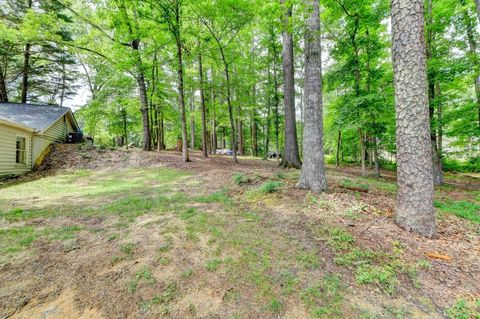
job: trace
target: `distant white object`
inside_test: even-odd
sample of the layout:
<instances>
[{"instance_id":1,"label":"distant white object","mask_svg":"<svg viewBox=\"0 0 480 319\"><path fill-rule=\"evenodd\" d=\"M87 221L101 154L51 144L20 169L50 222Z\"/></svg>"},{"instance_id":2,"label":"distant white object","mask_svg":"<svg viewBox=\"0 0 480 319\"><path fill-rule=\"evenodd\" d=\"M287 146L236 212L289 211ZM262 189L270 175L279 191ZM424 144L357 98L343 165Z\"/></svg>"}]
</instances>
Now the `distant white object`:
<instances>
[{"instance_id":1,"label":"distant white object","mask_svg":"<svg viewBox=\"0 0 480 319\"><path fill-rule=\"evenodd\" d=\"M233 155L233 150L229 149L217 149L216 152L216 154L223 155Z\"/></svg>"}]
</instances>

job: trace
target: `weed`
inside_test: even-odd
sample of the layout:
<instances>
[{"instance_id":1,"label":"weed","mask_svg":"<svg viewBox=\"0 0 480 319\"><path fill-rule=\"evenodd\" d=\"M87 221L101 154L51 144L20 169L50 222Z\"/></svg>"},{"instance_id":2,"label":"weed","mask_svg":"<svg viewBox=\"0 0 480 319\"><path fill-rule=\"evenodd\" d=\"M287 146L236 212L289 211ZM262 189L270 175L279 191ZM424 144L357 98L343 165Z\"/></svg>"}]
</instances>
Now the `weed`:
<instances>
[{"instance_id":1,"label":"weed","mask_svg":"<svg viewBox=\"0 0 480 319\"><path fill-rule=\"evenodd\" d=\"M282 309L283 305L282 302L277 299L273 298L269 303L268 308L273 312L278 312Z\"/></svg>"},{"instance_id":2,"label":"weed","mask_svg":"<svg viewBox=\"0 0 480 319\"><path fill-rule=\"evenodd\" d=\"M341 318L340 306L343 299L340 292L341 284L341 278L337 275L325 275L322 280L322 281L312 286L308 287L301 293L300 297L305 306L311 310L313 317L318 318L322 317L329 318Z\"/></svg>"},{"instance_id":3,"label":"weed","mask_svg":"<svg viewBox=\"0 0 480 319\"><path fill-rule=\"evenodd\" d=\"M428 260L421 258L423 259L418 260L417 262L417 266L422 269L429 269L431 268L431 264Z\"/></svg>"},{"instance_id":4,"label":"weed","mask_svg":"<svg viewBox=\"0 0 480 319\"><path fill-rule=\"evenodd\" d=\"M191 316L194 317L196 316L196 308L194 304L192 303L191 302L188 306L188 309Z\"/></svg>"},{"instance_id":5,"label":"weed","mask_svg":"<svg viewBox=\"0 0 480 319\"><path fill-rule=\"evenodd\" d=\"M289 272L284 272L286 273L281 274L281 278L282 294L286 295L290 295L294 291L295 287L298 283L298 280L293 273Z\"/></svg>"},{"instance_id":6,"label":"weed","mask_svg":"<svg viewBox=\"0 0 480 319\"><path fill-rule=\"evenodd\" d=\"M353 236L351 234L344 230L340 228L334 228L336 227L332 228L329 228L328 231L329 235L328 242L331 247L336 250L345 250L350 248L354 242Z\"/></svg>"},{"instance_id":7,"label":"weed","mask_svg":"<svg viewBox=\"0 0 480 319\"><path fill-rule=\"evenodd\" d=\"M232 176L234 177L232 177L235 184L240 186L243 185L247 184L251 182L251 178L240 173L237 173Z\"/></svg>"},{"instance_id":8,"label":"weed","mask_svg":"<svg viewBox=\"0 0 480 319\"><path fill-rule=\"evenodd\" d=\"M356 270L356 275L355 273L357 283L362 284L369 283L373 283L379 285L385 292L392 295L398 282L394 268L388 265L383 266L369 265L360 265Z\"/></svg>"},{"instance_id":9,"label":"weed","mask_svg":"<svg viewBox=\"0 0 480 319\"><path fill-rule=\"evenodd\" d=\"M195 198L195 201L202 203L216 203L231 204L231 198L228 193L229 193L228 189L223 189L223 190L211 193L205 196L200 196Z\"/></svg>"},{"instance_id":10,"label":"weed","mask_svg":"<svg viewBox=\"0 0 480 319\"><path fill-rule=\"evenodd\" d=\"M207 270L212 272L217 270L221 264L223 260L216 258L208 260L207 260L205 265Z\"/></svg>"},{"instance_id":11,"label":"weed","mask_svg":"<svg viewBox=\"0 0 480 319\"><path fill-rule=\"evenodd\" d=\"M163 256L159 258L158 261L161 265L167 265L172 262L171 258L164 256Z\"/></svg>"},{"instance_id":12,"label":"weed","mask_svg":"<svg viewBox=\"0 0 480 319\"><path fill-rule=\"evenodd\" d=\"M120 250L125 256L126 254L126 258L130 259L134 258L133 257L135 246L135 244L133 243L128 243L121 245Z\"/></svg>"},{"instance_id":13,"label":"weed","mask_svg":"<svg viewBox=\"0 0 480 319\"><path fill-rule=\"evenodd\" d=\"M355 188L364 190L368 190L369 189L369 185L367 184L359 183L359 182L348 179L343 179L341 183L342 186L348 188Z\"/></svg>"},{"instance_id":14,"label":"weed","mask_svg":"<svg viewBox=\"0 0 480 319\"><path fill-rule=\"evenodd\" d=\"M197 214L195 208L190 208L185 211L184 211L180 214L180 218L183 220L187 220L193 217Z\"/></svg>"},{"instance_id":15,"label":"weed","mask_svg":"<svg viewBox=\"0 0 480 319\"><path fill-rule=\"evenodd\" d=\"M362 265L360 264L370 263L376 255L372 252L368 250L362 250L358 248L354 248L353 250L347 253L344 253L336 257L335 258L334 260L337 265L343 266Z\"/></svg>"},{"instance_id":16,"label":"weed","mask_svg":"<svg viewBox=\"0 0 480 319\"><path fill-rule=\"evenodd\" d=\"M282 172L278 172L274 174L274 177L277 179L286 179L286 175Z\"/></svg>"},{"instance_id":17,"label":"weed","mask_svg":"<svg viewBox=\"0 0 480 319\"><path fill-rule=\"evenodd\" d=\"M135 273L135 279L137 283L140 282L144 282L150 285L153 285L155 282L156 281L150 269L146 266L143 267Z\"/></svg>"},{"instance_id":18,"label":"weed","mask_svg":"<svg viewBox=\"0 0 480 319\"><path fill-rule=\"evenodd\" d=\"M187 278L191 277L193 273L193 269L191 268L187 268L186 270L182 271L183 272L179 275L183 278Z\"/></svg>"},{"instance_id":19,"label":"weed","mask_svg":"<svg viewBox=\"0 0 480 319\"><path fill-rule=\"evenodd\" d=\"M268 194L273 193L279 190L283 185L283 183L278 181L270 181L272 180L268 181L259 186L256 190L256 192L263 194Z\"/></svg>"},{"instance_id":20,"label":"weed","mask_svg":"<svg viewBox=\"0 0 480 319\"><path fill-rule=\"evenodd\" d=\"M297 261L301 263L302 263L305 269L316 269L319 267L320 261L319 263L318 253L315 249L310 251L304 251L300 253L296 256Z\"/></svg>"},{"instance_id":21,"label":"weed","mask_svg":"<svg viewBox=\"0 0 480 319\"><path fill-rule=\"evenodd\" d=\"M454 319L476 319L480 318L480 298L475 301L468 301L462 298L456 301L451 307L447 309L447 314L449 318Z\"/></svg>"}]
</instances>

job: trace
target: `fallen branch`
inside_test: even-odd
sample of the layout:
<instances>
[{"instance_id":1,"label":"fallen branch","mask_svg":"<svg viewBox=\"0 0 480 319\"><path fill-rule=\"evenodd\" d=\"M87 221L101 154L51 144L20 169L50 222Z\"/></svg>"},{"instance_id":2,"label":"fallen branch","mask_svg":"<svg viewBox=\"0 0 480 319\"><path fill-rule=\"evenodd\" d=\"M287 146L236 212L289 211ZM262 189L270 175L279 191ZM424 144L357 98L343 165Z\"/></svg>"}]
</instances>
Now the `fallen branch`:
<instances>
[{"instance_id":1,"label":"fallen branch","mask_svg":"<svg viewBox=\"0 0 480 319\"><path fill-rule=\"evenodd\" d=\"M427 251L426 256L434 259L438 259L447 261L451 261L451 257L447 255L432 252L428 252Z\"/></svg>"}]
</instances>

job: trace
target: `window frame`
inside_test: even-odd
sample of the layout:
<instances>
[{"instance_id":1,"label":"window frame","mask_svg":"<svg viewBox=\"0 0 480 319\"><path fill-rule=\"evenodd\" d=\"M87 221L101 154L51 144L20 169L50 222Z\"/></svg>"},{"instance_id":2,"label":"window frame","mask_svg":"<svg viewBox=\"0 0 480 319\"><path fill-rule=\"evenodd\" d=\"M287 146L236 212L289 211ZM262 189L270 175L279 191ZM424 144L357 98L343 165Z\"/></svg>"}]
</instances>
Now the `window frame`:
<instances>
[{"instance_id":1,"label":"window frame","mask_svg":"<svg viewBox=\"0 0 480 319\"><path fill-rule=\"evenodd\" d=\"M15 162L16 166L27 166L28 158L27 160L28 152L28 146L27 148L28 142L28 136L24 135L17 134L16 136L15 143ZM23 150L18 148L17 145L19 138L24 140L24 148ZM18 162L18 154L19 152L23 152L23 162Z\"/></svg>"}]
</instances>

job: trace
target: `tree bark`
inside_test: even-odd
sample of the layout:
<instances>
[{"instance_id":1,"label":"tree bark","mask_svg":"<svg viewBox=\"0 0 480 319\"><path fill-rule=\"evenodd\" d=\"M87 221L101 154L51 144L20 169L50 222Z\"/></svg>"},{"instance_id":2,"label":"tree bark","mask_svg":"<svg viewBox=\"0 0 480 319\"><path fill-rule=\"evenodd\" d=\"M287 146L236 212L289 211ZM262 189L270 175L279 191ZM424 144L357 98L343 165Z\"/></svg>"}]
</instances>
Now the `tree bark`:
<instances>
[{"instance_id":1,"label":"tree bark","mask_svg":"<svg viewBox=\"0 0 480 319\"><path fill-rule=\"evenodd\" d=\"M202 140L202 153L204 158L208 158L207 139L207 125L205 101L204 90L203 67L202 60L202 56L200 52L198 56L199 68L199 73L200 95L200 106L201 110Z\"/></svg>"},{"instance_id":2,"label":"tree bark","mask_svg":"<svg viewBox=\"0 0 480 319\"><path fill-rule=\"evenodd\" d=\"M437 148L440 159L441 161L443 157L443 126L442 111L442 107L441 90L440 85L437 81L435 87L436 95L438 100L437 107L437 139L438 143Z\"/></svg>"},{"instance_id":3,"label":"tree bark","mask_svg":"<svg viewBox=\"0 0 480 319\"><path fill-rule=\"evenodd\" d=\"M266 106L265 137L265 148L264 159L267 160L269 155L270 134L271 118L270 120L271 114L271 98L270 93L271 93L270 89L271 85L271 76L270 67L267 67L267 89L266 91L268 92L266 100Z\"/></svg>"},{"instance_id":4,"label":"tree bark","mask_svg":"<svg viewBox=\"0 0 480 319\"><path fill-rule=\"evenodd\" d=\"M238 151L240 155L244 155L245 153L245 147L243 129L242 110L241 106L239 104L238 107L238 118L237 122L238 126Z\"/></svg>"},{"instance_id":5,"label":"tree bark","mask_svg":"<svg viewBox=\"0 0 480 319\"><path fill-rule=\"evenodd\" d=\"M392 54L394 70L395 103L396 113L396 129L398 201L395 216L395 221L400 227L423 236L430 237L435 236L435 210L433 205L432 150L430 136L430 128L428 106L425 41L424 36L424 7L423 0L391 0L392 32Z\"/></svg>"},{"instance_id":6,"label":"tree bark","mask_svg":"<svg viewBox=\"0 0 480 319\"><path fill-rule=\"evenodd\" d=\"M360 151L361 170L361 175L364 176L366 175L366 165L365 161L366 155L365 142L362 130L360 127L358 130L359 139Z\"/></svg>"},{"instance_id":7,"label":"tree bark","mask_svg":"<svg viewBox=\"0 0 480 319\"><path fill-rule=\"evenodd\" d=\"M469 51L473 66L478 65L478 61L477 44L475 37L475 27L472 23L467 11L464 7L463 18L466 27L468 46L469 44ZM478 125L480 128L480 74L476 73L474 75L474 86L476 95L477 113L477 117ZM461 0L462 7L466 5L466 0ZM477 15L479 10L478 5L478 0L476 0L477 10Z\"/></svg>"},{"instance_id":8,"label":"tree bark","mask_svg":"<svg viewBox=\"0 0 480 319\"><path fill-rule=\"evenodd\" d=\"M307 8L307 12L311 12L307 22L305 33L305 116L303 140L304 144L303 151L304 159L299 180L296 187L303 189L309 189L313 192L321 192L325 191L327 186L324 162L323 137L323 112L322 89L321 48L319 0L305 0L304 2Z\"/></svg>"},{"instance_id":9,"label":"tree bark","mask_svg":"<svg viewBox=\"0 0 480 319\"><path fill-rule=\"evenodd\" d=\"M436 102L435 89L436 74L433 71L427 72L428 88L429 110L429 116L431 129L432 156L434 185L442 185L444 182L443 169L441 160L437 148L437 141L435 127L435 106ZM433 0L428 0L426 3L427 18L426 23L427 28L426 47L426 57L427 61L432 58L435 50L434 43L434 36L433 32L429 26L431 26L433 17L432 15L433 7Z\"/></svg>"},{"instance_id":10,"label":"tree bark","mask_svg":"<svg viewBox=\"0 0 480 319\"><path fill-rule=\"evenodd\" d=\"M136 39L132 41L132 48L134 52L136 59L136 78L139 89L141 108L143 127L143 151L150 151L150 130L149 125L148 102L147 92L143 68L139 50L140 40Z\"/></svg>"},{"instance_id":11,"label":"tree bark","mask_svg":"<svg viewBox=\"0 0 480 319\"><path fill-rule=\"evenodd\" d=\"M340 153L342 140L341 135L341 130L339 130L338 133L337 143L336 158L336 167L339 167L340 161Z\"/></svg>"},{"instance_id":12,"label":"tree bark","mask_svg":"<svg viewBox=\"0 0 480 319\"><path fill-rule=\"evenodd\" d=\"M477 17L480 24L480 0L475 0L476 9Z\"/></svg>"},{"instance_id":13,"label":"tree bark","mask_svg":"<svg viewBox=\"0 0 480 319\"><path fill-rule=\"evenodd\" d=\"M24 61L22 71L22 82L21 99L21 103L27 103L29 81L30 63L30 55L31 45L32 44L28 43L25 45L24 54Z\"/></svg>"},{"instance_id":14,"label":"tree bark","mask_svg":"<svg viewBox=\"0 0 480 319\"><path fill-rule=\"evenodd\" d=\"M196 138L195 131L196 130L195 123L195 113L194 115L195 110L194 91L193 87L192 87L190 99L190 147L193 151L195 148L195 136Z\"/></svg>"},{"instance_id":15,"label":"tree bark","mask_svg":"<svg viewBox=\"0 0 480 319\"><path fill-rule=\"evenodd\" d=\"M6 78L7 70L4 70L1 64L0 66L0 102L8 102L8 95L6 83Z\"/></svg>"},{"instance_id":16,"label":"tree bark","mask_svg":"<svg viewBox=\"0 0 480 319\"><path fill-rule=\"evenodd\" d=\"M182 158L183 162L189 162L188 139L187 130L186 111L184 97L183 69L182 46L180 35L180 30L177 29L176 39L177 51L177 59L178 67L177 65L178 85L178 100L180 108L181 114L182 136ZM177 12L176 16L178 29L180 27L179 14L177 6Z\"/></svg>"},{"instance_id":17,"label":"tree bark","mask_svg":"<svg viewBox=\"0 0 480 319\"><path fill-rule=\"evenodd\" d=\"M380 177L381 176L380 167L380 161L378 151L378 144L377 137L373 137L373 144L374 149L373 150L374 168L374 174L376 177Z\"/></svg>"},{"instance_id":18,"label":"tree bark","mask_svg":"<svg viewBox=\"0 0 480 319\"><path fill-rule=\"evenodd\" d=\"M231 101L230 75L229 70L229 66L226 59L223 49L220 45L220 43L218 43L220 50L224 66L224 70L226 82L227 92L227 102L231 132L231 142L233 154L233 161L236 165L238 162L237 158L236 141L236 135L235 122L233 116L233 107Z\"/></svg>"},{"instance_id":19,"label":"tree bark","mask_svg":"<svg viewBox=\"0 0 480 319\"><path fill-rule=\"evenodd\" d=\"M284 89L284 103L285 117L284 140L284 153L280 165L285 168L289 167L300 168L302 164L300 160L298 146L298 140L296 126L295 101L294 73L293 56L293 39L290 25L292 17L292 6L285 0L280 0L281 3L284 10L283 19L283 67Z\"/></svg>"}]
</instances>

